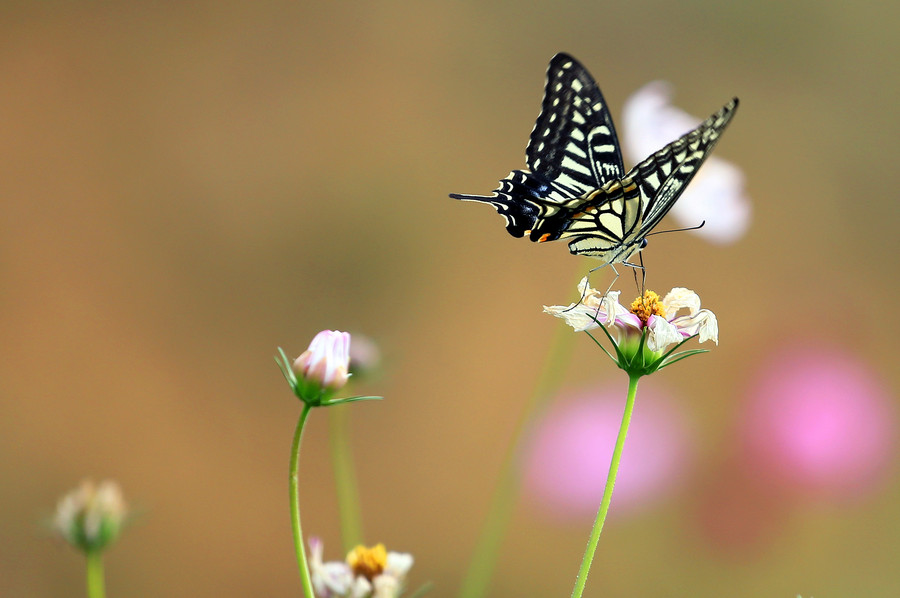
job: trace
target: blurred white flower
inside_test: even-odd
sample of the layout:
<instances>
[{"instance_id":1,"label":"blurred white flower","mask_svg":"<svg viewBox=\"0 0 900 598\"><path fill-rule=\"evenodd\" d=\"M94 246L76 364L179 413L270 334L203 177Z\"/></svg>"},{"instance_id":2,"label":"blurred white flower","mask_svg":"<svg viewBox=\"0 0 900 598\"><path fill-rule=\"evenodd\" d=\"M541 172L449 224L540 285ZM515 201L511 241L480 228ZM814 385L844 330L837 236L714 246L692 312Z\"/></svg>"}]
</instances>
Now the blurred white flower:
<instances>
[{"instance_id":1,"label":"blurred white flower","mask_svg":"<svg viewBox=\"0 0 900 598\"><path fill-rule=\"evenodd\" d=\"M343 562L323 562L323 544L318 537L310 537L309 542L311 555L310 560L310 570L314 591L319 598L331 598L335 596L347 596L354 579L350 566Z\"/></svg>"},{"instance_id":2,"label":"blurred white flower","mask_svg":"<svg viewBox=\"0 0 900 598\"><path fill-rule=\"evenodd\" d=\"M322 562L322 542L317 538L311 538L309 542L311 550L310 566L314 590L318 598L396 598L403 592L406 575L413 563L413 556L405 553L388 552L382 543L370 548L359 545L351 550L344 562Z\"/></svg>"},{"instance_id":3,"label":"blurred white flower","mask_svg":"<svg viewBox=\"0 0 900 598\"><path fill-rule=\"evenodd\" d=\"M706 161L670 212L680 225L687 227L696 226L705 220L706 224L693 232L711 242L723 244L731 243L742 237L750 223L751 209L750 200L745 191L744 175L735 165L713 154ZM622 144L627 159L635 164L697 126L702 121L671 105L671 86L660 80L646 85L634 93L626 102L623 109Z\"/></svg>"},{"instance_id":4,"label":"blurred white flower","mask_svg":"<svg viewBox=\"0 0 900 598\"><path fill-rule=\"evenodd\" d=\"M378 345L370 338L361 334L354 334L352 343L349 348L349 370L353 376L366 376L371 374L379 368L381 361L381 352Z\"/></svg>"},{"instance_id":5,"label":"blurred white flower","mask_svg":"<svg viewBox=\"0 0 900 598\"><path fill-rule=\"evenodd\" d=\"M117 538L127 513L127 509L120 488L116 482L107 479L96 486L90 479L81 482L78 488L66 494L59 501L54 519L54 527L70 544L87 552L103 549Z\"/></svg>"}]
</instances>

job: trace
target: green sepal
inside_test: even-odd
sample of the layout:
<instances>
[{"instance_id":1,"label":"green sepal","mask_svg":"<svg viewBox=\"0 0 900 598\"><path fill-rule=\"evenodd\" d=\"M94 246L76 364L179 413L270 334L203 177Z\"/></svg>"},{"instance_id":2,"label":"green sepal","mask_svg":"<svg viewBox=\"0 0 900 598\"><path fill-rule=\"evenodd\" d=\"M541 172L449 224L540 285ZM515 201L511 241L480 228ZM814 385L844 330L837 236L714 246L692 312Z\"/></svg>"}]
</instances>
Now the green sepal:
<instances>
[{"instance_id":1,"label":"green sepal","mask_svg":"<svg viewBox=\"0 0 900 598\"><path fill-rule=\"evenodd\" d=\"M420 598L426 594L427 592L431 591L434 585L431 581L426 582L416 590L410 594L407 598Z\"/></svg>"},{"instance_id":2,"label":"green sepal","mask_svg":"<svg viewBox=\"0 0 900 598\"><path fill-rule=\"evenodd\" d=\"M691 356L703 353L709 352L709 349L696 349L682 352L674 355L671 359L662 364L658 369L663 369L663 368L678 362Z\"/></svg>"},{"instance_id":3,"label":"green sepal","mask_svg":"<svg viewBox=\"0 0 900 598\"><path fill-rule=\"evenodd\" d=\"M380 396L355 396L353 397L340 398L321 402L318 406L327 407L347 403L363 401L377 400L381 400L384 398Z\"/></svg>"},{"instance_id":4,"label":"green sepal","mask_svg":"<svg viewBox=\"0 0 900 598\"><path fill-rule=\"evenodd\" d=\"M281 347L277 347L279 353L280 354L274 357L275 361L287 382L288 382L292 389L295 389L297 385L297 379L291 367L291 362Z\"/></svg>"},{"instance_id":5,"label":"green sepal","mask_svg":"<svg viewBox=\"0 0 900 598\"><path fill-rule=\"evenodd\" d=\"M659 359L660 362L663 362L683 345L692 339L696 338L699 334L695 334L684 339L663 354Z\"/></svg>"},{"instance_id":6,"label":"green sepal","mask_svg":"<svg viewBox=\"0 0 900 598\"><path fill-rule=\"evenodd\" d=\"M275 361L292 390L295 395L303 402L312 407L320 406L328 402L328 397L332 395L336 391L328 389L324 389L316 383L308 381L301 377L297 377L293 370L291 361L280 346L278 348L279 355L275 356Z\"/></svg>"},{"instance_id":7,"label":"green sepal","mask_svg":"<svg viewBox=\"0 0 900 598\"><path fill-rule=\"evenodd\" d=\"M618 365L619 362L589 331L585 330L585 332L592 340L612 361ZM618 348L614 342L613 345L614 349L619 353Z\"/></svg>"},{"instance_id":8,"label":"green sepal","mask_svg":"<svg viewBox=\"0 0 900 598\"><path fill-rule=\"evenodd\" d=\"M630 375L639 377L646 376L693 355L710 352L706 349L696 349L675 353L679 348L687 342L697 337L696 334L686 338L661 355L649 350L646 345L649 332L646 328L641 331L640 338L635 346L632 341L624 351L613 338L607 329L597 319L593 318L612 344L615 354L615 358L588 330L584 331L599 348L621 369Z\"/></svg>"},{"instance_id":9,"label":"green sepal","mask_svg":"<svg viewBox=\"0 0 900 598\"><path fill-rule=\"evenodd\" d=\"M591 316L593 320L604 333L612 345L616 353L617 358L612 360L620 367L622 363L626 363L627 361L624 355L620 349L617 342L613 338L605 326L594 316ZM608 351L599 344L589 332L585 330L588 335L612 358Z\"/></svg>"}]
</instances>

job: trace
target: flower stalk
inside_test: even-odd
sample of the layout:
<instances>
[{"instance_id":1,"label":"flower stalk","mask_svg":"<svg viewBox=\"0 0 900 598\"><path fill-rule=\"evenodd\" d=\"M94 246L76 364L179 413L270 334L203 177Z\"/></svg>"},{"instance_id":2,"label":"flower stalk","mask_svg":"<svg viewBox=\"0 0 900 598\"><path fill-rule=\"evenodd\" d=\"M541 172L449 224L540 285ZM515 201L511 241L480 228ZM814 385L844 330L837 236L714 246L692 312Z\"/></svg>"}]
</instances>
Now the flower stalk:
<instances>
[{"instance_id":1,"label":"flower stalk","mask_svg":"<svg viewBox=\"0 0 900 598\"><path fill-rule=\"evenodd\" d=\"M339 405L357 401L382 399L375 396L359 396L343 398L332 398L335 393L346 384L349 378L349 358L350 335L344 332L325 330L316 335L307 350L292 362L279 346L275 361L295 395L304 404L293 435L289 471L289 499L293 537L297 561L305 598L315 598L314 585L306 552L301 525L299 503L299 460L302 437L307 419L312 408Z\"/></svg>"},{"instance_id":2,"label":"flower stalk","mask_svg":"<svg viewBox=\"0 0 900 598\"><path fill-rule=\"evenodd\" d=\"M104 598L105 594L104 569L102 559L102 553L116 541L127 520L129 514L120 488L117 483L111 480L106 480L96 484L90 480L83 480L79 487L67 493L59 500L53 522L54 530L66 541L85 555L86 561L86 581L88 598Z\"/></svg>"},{"instance_id":3,"label":"flower stalk","mask_svg":"<svg viewBox=\"0 0 900 598\"><path fill-rule=\"evenodd\" d=\"M628 391L622 422L617 437L603 494L597 516L593 525L589 539L576 580L572 594L572 598L581 598L608 511L617 475L622 452L632 416L638 383L641 375L630 375Z\"/></svg>"},{"instance_id":4,"label":"flower stalk","mask_svg":"<svg viewBox=\"0 0 900 598\"><path fill-rule=\"evenodd\" d=\"M88 598L105 598L105 588L104 571L101 550L90 550L86 552L86 564L87 572L86 576L87 586L87 594Z\"/></svg>"},{"instance_id":5,"label":"flower stalk","mask_svg":"<svg viewBox=\"0 0 900 598\"><path fill-rule=\"evenodd\" d=\"M293 536L297 561L305 598L315 598L307 559L301 526L299 503L299 485L298 468L301 442L305 424L311 408L310 404L305 402L295 430L292 445L290 463L289 490Z\"/></svg>"},{"instance_id":6,"label":"flower stalk","mask_svg":"<svg viewBox=\"0 0 900 598\"><path fill-rule=\"evenodd\" d=\"M329 442L336 487L336 492L343 550L348 552L363 541L364 536L363 532L361 508L359 501L359 493L351 451L349 428L349 411L341 406L329 411Z\"/></svg>"},{"instance_id":7,"label":"flower stalk","mask_svg":"<svg viewBox=\"0 0 900 598\"><path fill-rule=\"evenodd\" d=\"M681 287L674 288L662 299L653 291L646 291L627 308L618 302L619 291L600 293L589 287L586 276L578 286L582 298L578 303L567 306L545 306L544 311L562 319L576 331L584 331L618 367L629 375L629 384L623 416L612 457L603 495L576 580L571 598L581 598L609 508L625 440L630 423L639 379L693 355L706 352L699 349L676 352L690 339L698 337L700 342L711 340L718 345L718 326L716 316L709 309L700 309L700 297L691 290ZM612 345L614 354L605 348L588 330L600 328ZM679 315L680 310L687 310L686 314Z\"/></svg>"}]
</instances>

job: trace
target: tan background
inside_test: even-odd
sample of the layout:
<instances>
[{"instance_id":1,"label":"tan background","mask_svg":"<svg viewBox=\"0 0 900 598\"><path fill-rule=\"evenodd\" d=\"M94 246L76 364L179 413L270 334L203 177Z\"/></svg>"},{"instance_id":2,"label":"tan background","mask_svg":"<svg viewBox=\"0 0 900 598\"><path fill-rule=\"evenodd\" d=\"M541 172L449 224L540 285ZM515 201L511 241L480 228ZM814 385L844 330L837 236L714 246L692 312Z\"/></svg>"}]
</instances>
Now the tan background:
<instances>
[{"instance_id":1,"label":"tan background","mask_svg":"<svg viewBox=\"0 0 900 598\"><path fill-rule=\"evenodd\" d=\"M591 264L558 247L511 239L493 211L447 200L448 192L488 192L509 169L520 167L549 57L564 49L582 60L598 79L617 117L626 96L650 79L664 78L676 85L678 106L703 116L738 94L743 108L716 152L744 167L754 202L754 224L742 243L721 249L688 234L656 238L645 254L654 288L688 285L719 315L722 343L716 351L656 377L686 401L700 429L700 475L680 497L608 528L587 590L590 596L895 596L899 587L900 486L893 476L881 491L851 505L814 504L785 521L775 539L758 549L723 555L694 530L694 512L716 480L708 475L732 435L737 399L768 351L796 337L837 344L859 354L896 391L897 195L899 9L876 3L812 2L434 2L319 3L226 1L202 3L3 3L0 35L0 330L5 347L0 369L0 596L83 596L82 563L73 552L49 539L40 524L59 496L85 476L116 478L142 516L107 558L110 597L299 596L286 504L289 440L299 410L271 359L277 344L296 356L323 327L364 331L382 344L387 365L384 377L362 389L387 396L383 403L357 405L352 414L369 539L416 554L412 585L432 579L435 597L453 596L481 522L501 455L557 324L540 313L540 304L571 301L576 278ZM558 525L524 503L517 507L492 596L568 596L589 525ZM306 531L324 536L329 557L337 557L338 535L323 413L315 413L304 445L302 502ZM621 376L580 338L566 383L579 386Z\"/></svg>"}]
</instances>

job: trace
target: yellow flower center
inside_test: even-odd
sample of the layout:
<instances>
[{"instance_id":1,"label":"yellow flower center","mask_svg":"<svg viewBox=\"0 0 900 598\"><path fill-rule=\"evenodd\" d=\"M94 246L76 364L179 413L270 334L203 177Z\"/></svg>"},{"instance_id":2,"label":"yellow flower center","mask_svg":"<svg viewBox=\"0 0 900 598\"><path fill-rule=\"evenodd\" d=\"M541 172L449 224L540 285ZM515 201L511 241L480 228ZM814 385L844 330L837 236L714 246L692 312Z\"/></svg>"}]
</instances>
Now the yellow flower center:
<instances>
[{"instance_id":1,"label":"yellow flower center","mask_svg":"<svg viewBox=\"0 0 900 598\"><path fill-rule=\"evenodd\" d=\"M386 565L387 553L384 545L380 543L373 547L369 548L362 545L357 545L347 556L346 561L356 576L364 576L370 581L383 572Z\"/></svg>"},{"instance_id":2,"label":"yellow flower center","mask_svg":"<svg viewBox=\"0 0 900 598\"><path fill-rule=\"evenodd\" d=\"M651 316L654 315L665 317L665 310L658 294L650 290L646 290L643 296L634 300L630 307L630 311L634 314L638 316L641 321L646 324Z\"/></svg>"}]
</instances>

